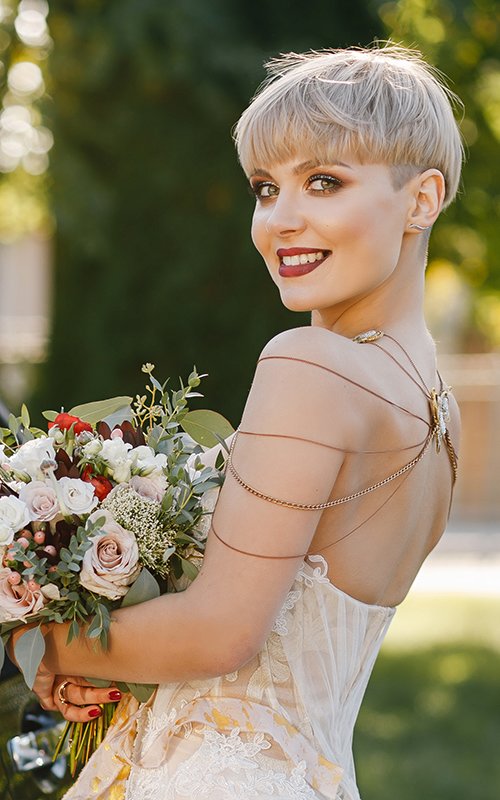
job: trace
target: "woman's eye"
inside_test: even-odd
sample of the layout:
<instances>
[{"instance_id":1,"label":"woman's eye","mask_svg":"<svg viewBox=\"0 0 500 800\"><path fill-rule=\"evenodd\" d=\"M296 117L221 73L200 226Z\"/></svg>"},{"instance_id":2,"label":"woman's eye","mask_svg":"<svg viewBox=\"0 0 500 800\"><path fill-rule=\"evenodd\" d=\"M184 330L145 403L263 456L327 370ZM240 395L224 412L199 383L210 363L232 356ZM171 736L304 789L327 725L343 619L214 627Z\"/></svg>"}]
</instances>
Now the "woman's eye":
<instances>
[{"instance_id":1,"label":"woman's eye","mask_svg":"<svg viewBox=\"0 0 500 800\"><path fill-rule=\"evenodd\" d=\"M342 181L332 176L326 175L312 175L308 181L308 187L314 191L320 193L326 193L337 190L342 185Z\"/></svg>"},{"instance_id":2,"label":"woman's eye","mask_svg":"<svg viewBox=\"0 0 500 800\"><path fill-rule=\"evenodd\" d=\"M273 183L268 181L266 182L259 182L251 185L251 192L259 199L264 199L277 196L279 193L279 188Z\"/></svg>"}]
</instances>

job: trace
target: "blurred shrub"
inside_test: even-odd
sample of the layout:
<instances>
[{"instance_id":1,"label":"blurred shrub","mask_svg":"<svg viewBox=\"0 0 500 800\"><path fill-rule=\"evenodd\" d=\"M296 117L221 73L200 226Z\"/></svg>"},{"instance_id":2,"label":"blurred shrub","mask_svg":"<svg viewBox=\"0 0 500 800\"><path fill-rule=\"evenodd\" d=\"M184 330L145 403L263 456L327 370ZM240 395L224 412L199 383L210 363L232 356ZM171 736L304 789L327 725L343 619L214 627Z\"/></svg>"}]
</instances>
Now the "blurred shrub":
<instances>
[{"instance_id":1,"label":"blurred shrub","mask_svg":"<svg viewBox=\"0 0 500 800\"><path fill-rule=\"evenodd\" d=\"M355 738L355 751L360 791L364 800L386 800L390 798L446 800L497 800L500 783L500 762L498 758L498 743L500 739L500 719L493 700L500 694L500 673L498 669L498 651L463 642L404 652L383 652L379 658L361 710Z\"/></svg>"},{"instance_id":2,"label":"blurred shrub","mask_svg":"<svg viewBox=\"0 0 500 800\"><path fill-rule=\"evenodd\" d=\"M463 174L463 186L457 202L440 219L433 234L429 270L431 288L433 280L442 283L444 262L461 278L469 300L457 313L461 318L462 337L457 346L465 351L485 348L489 344L500 347L500 227L498 223L500 208L500 4L495 0L399 0L395 2L376 3L388 35L410 46L417 46L427 58L451 79L450 88L458 94L464 103L462 130L466 146L467 158ZM455 296L453 275L448 284L448 297L441 291L436 293L445 309L451 295Z\"/></svg>"},{"instance_id":3,"label":"blurred shrub","mask_svg":"<svg viewBox=\"0 0 500 800\"><path fill-rule=\"evenodd\" d=\"M51 407L141 388L140 365L147 360L158 364L158 375L185 375L193 364L211 376L204 386L209 401L237 421L259 351L268 338L280 330L307 321L285 311L248 236L252 205L233 147L230 130L263 76L262 61L280 51L369 41L380 29L380 20L359 0L346 6L339 0L310 0L307 6L282 0L243 2L220 0L204 4L196 0L100 0L73 2L52 0L49 26L54 43L51 61L50 112L55 144L51 157L52 203L56 221L55 311L51 349L34 406Z\"/></svg>"}]
</instances>

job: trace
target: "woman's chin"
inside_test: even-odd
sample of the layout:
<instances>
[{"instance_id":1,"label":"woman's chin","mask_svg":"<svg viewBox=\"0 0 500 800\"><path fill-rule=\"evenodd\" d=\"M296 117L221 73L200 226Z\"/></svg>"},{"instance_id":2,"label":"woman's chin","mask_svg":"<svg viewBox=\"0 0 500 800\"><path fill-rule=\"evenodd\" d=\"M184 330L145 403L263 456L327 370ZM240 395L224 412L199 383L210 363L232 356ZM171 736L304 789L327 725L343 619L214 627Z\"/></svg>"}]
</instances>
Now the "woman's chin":
<instances>
[{"instance_id":1,"label":"woman's chin","mask_svg":"<svg viewBox=\"0 0 500 800\"><path fill-rule=\"evenodd\" d=\"M315 307L308 298L297 296L296 294L289 292L280 292L280 295L282 303L287 309L293 312L311 312Z\"/></svg>"}]
</instances>

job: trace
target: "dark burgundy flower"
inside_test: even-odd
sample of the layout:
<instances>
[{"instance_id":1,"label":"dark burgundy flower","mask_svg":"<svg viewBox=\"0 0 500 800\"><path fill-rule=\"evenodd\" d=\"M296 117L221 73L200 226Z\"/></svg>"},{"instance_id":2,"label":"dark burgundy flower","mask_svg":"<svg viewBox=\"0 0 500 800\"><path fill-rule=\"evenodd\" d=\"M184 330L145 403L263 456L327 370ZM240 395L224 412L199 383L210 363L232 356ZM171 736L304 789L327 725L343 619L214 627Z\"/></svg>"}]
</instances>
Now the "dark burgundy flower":
<instances>
[{"instance_id":1,"label":"dark burgundy flower","mask_svg":"<svg viewBox=\"0 0 500 800\"><path fill-rule=\"evenodd\" d=\"M63 477L80 478L80 473L76 461L69 457L65 450L60 449L56 454L56 461L58 466L54 473L56 478L59 479Z\"/></svg>"},{"instance_id":2,"label":"dark burgundy flower","mask_svg":"<svg viewBox=\"0 0 500 800\"><path fill-rule=\"evenodd\" d=\"M114 426L113 431L120 430L123 436L124 442L130 444L134 447L145 445L146 441L142 430L136 428L128 421L124 421L123 423ZM111 438L112 429L104 422L99 422L96 428L99 435L106 440Z\"/></svg>"}]
</instances>

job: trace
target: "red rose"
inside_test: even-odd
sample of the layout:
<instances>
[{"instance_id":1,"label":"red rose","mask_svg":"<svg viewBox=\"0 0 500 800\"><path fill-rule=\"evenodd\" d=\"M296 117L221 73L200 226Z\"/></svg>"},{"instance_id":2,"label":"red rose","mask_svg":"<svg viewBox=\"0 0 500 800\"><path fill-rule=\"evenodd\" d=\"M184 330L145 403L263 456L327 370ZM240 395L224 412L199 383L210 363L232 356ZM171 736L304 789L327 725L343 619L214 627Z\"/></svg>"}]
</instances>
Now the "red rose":
<instances>
[{"instance_id":1,"label":"red rose","mask_svg":"<svg viewBox=\"0 0 500 800\"><path fill-rule=\"evenodd\" d=\"M92 432L92 427L90 424L83 421L79 418L68 413L63 412L57 415L54 422L49 423L48 427L49 431L54 425L58 426L60 430L69 430L74 424L74 430L75 434L79 434L85 431Z\"/></svg>"},{"instance_id":2,"label":"red rose","mask_svg":"<svg viewBox=\"0 0 500 800\"><path fill-rule=\"evenodd\" d=\"M113 483L103 476L92 476L92 467L88 464L82 472L81 479L86 482L90 482L94 487L95 495L100 501L104 500L113 488Z\"/></svg>"}]
</instances>

